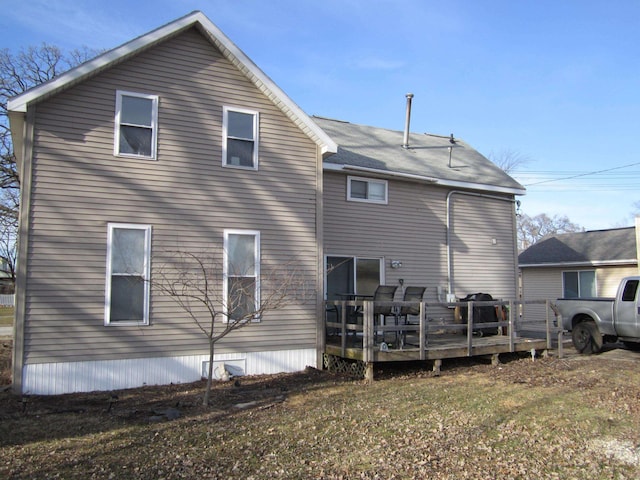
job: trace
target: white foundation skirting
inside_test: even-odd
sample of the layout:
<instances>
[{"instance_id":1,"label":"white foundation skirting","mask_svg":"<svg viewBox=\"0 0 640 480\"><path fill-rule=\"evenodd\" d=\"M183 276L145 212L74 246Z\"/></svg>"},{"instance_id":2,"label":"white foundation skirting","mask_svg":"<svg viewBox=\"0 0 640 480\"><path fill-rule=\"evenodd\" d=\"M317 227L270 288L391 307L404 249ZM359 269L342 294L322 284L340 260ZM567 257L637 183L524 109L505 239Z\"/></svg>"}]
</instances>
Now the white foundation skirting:
<instances>
[{"instance_id":1,"label":"white foundation skirting","mask_svg":"<svg viewBox=\"0 0 640 480\"><path fill-rule=\"evenodd\" d=\"M194 355L188 356L130 359L56 363L27 364L23 368L23 394L50 395L79 392L104 391L134 388L146 385L160 385L174 383L187 383L200 380L208 364L208 355ZM214 371L221 364L227 365L227 370L236 375L240 374L251 375L301 371L307 366L316 366L316 349L294 350L238 353L214 355Z\"/></svg>"}]
</instances>

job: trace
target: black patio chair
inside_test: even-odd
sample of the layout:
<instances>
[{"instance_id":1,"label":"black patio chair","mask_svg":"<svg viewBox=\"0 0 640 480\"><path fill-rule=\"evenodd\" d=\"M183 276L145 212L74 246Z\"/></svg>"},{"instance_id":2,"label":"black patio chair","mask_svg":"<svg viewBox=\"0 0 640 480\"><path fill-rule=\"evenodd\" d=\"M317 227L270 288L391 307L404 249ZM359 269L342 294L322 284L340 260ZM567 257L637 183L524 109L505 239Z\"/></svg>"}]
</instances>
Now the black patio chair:
<instances>
[{"instance_id":1,"label":"black patio chair","mask_svg":"<svg viewBox=\"0 0 640 480\"><path fill-rule=\"evenodd\" d=\"M412 305L410 306L402 306L397 314L396 320L396 324L402 323L406 325L410 325L409 320L409 316L418 316L420 313L419 305ZM405 302L422 302L423 297L427 287L417 287L409 286L405 288L403 300ZM406 344L406 331L401 331L402 345Z\"/></svg>"},{"instance_id":2,"label":"black patio chair","mask_svg":"<svg viewBox=\"0 0 640 480\"><path fill-rule=\"evenodd\" d=\"M396 286L379 285L376 290L372 299L374 303L374 309L373 313L374 317L374 324L376 324L375 319L378 318L379 324L388 316L395 316L393 305L379 305L378 302L393 302L397 288L399 288ZM359 308L354 311L355 323L362 324L363 320L363 310ZM374 342L376 341L377 335L377 331L374 335Z\"/></svg>"},{"instance_id":3,"label":"black patio chair","mask_svg":"<svg viewBox=\"0 0 640 480\"><path fill-rule=\"evenodd\" d=\"M405 288L403 300L405 302L421 302L424 294L426 290L426 287L417 287L409 286ZM420 314L419 306L402 306L398 314L399 319L405 318L405 323L407 323L409 315L415 316Z\"/></svg>"},{"instance_id":4,"label":"black patio chair","mask_svg":"<svg viewBox=\"0 0 640 480\"><path fill-rule=\"evenodd\" d=\"M377 287L373 298L374 304L374 316L382 316L382 317L394 315L393 305L378 305L377 302L393 302L398 286L393 286L381 285Z\"/></svg>"}]
</instances>

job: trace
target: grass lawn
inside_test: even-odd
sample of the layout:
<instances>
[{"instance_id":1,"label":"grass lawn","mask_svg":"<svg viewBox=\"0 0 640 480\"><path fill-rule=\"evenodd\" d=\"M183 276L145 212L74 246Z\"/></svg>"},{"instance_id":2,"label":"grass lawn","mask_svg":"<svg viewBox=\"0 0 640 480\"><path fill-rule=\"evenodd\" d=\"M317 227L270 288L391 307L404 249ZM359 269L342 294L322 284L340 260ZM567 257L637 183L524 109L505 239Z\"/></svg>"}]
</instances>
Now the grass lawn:
<instances>
[{"instance_id":1,"label":"grass lawn","mask_svg":"<svg viewBox=\"0 0 640 480\"><path fill-rule=\"evenodd\" d=\"M0 394L0 478L23 479L65 478L170 479L195 478L218 479L426 479L430 478L455 479L549 479L640 478L640 354L624 351L631 356L622 360L606 356L535 359L512 356L496 367L481 359L445 361L441 377L435 377L425 364L385 366L376 370L378 380L371 384L314 370L294 374L239 378L238 382L216 383L209 408L201 407L202 383L152 387L109 393L78 394L52 397L15 397L7 392ZM179 411L180 417L170 421L161 415L169 408Z\"/></svg>"},{"instance_id":2,"label":"grass lawn","mask_svg":"<svg viewBox=\"0 0 640 480\"><path fill-rule=\"evenodd\" d=\"M0 306L0 326L12 326L14 319L14 307Z\"/></svg>"}]
</instances>

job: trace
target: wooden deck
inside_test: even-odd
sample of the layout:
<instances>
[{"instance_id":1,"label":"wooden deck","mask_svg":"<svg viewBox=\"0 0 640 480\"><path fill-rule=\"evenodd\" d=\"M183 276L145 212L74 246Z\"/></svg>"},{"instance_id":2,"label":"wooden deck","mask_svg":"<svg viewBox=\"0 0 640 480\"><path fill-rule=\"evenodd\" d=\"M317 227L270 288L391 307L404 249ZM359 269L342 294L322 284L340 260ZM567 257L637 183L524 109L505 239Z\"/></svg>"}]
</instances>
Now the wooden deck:
<instances>
[{"instance_id":1,"label":"wooden deck","mask_svg":"<svg viewBox=\"0 0 640 480\"><path fill-rule=\"evenodd\" d=\"M452 319L446 323L427 320L429 306L425 303L392 302L392 306L397 309L403 306L419 307L420 314L409 318L412 322L396 324L393 317L387 317L384 325L373 316L374 306L373 301L345 301L327 302L327 316L325 320L325 336L324 355L363 363L363 371L366 378L373 379L373 363L417 360L434 362L434 370L438 373L443 359L478 356L491 356L496 363L500 353L522 352L547 353L561 334L548 312L544 324L537 324L533 329L541 332L535 336L523 336L521 332L533 330L519 315L520 307L524 304L547 304L547 312L551 311L546 300L522 302L470 302L447 304L452 310L456 307L467 307L467 323L461 323ZM480 324L473 323L474 306L497 307L501 310L504 305L508 313L504 319L491 323L481 323L482 329L491 329L499 334L483 335L477 334ZM360 323L355 323L353 313L358 308Z\"/></svg>"}]
</instances>

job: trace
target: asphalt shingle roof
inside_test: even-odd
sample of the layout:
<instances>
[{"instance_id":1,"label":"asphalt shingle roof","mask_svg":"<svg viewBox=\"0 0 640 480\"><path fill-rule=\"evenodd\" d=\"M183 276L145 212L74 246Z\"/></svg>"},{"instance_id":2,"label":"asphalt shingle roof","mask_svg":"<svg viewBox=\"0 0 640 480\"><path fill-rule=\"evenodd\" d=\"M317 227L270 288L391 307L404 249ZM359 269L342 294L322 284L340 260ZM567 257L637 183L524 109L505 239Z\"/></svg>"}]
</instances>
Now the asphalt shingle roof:
<instances>
[{"instance_id":1,"label":"asphalt shingle roof","mask_svg":"<svg viewBox=\"0 0 640 480\"><path fill-rule=\"evenodd\" d=\"M525 267L529 265L579 263L619 263L625 261L634 261L636 257L636 246L635 227L572 233L556 235L540 241L519 254L518 260L521 267Z\"/></svg>"},{"instance_id":2,"label":"asphalt shingle roof","mask_svg":"<svg viewBox=\"0 0 640 480\"><path fill-rule=\"evenodd\" d=\"M461 140L456 138L454 143L450 143L450 137L438 135L410 133L409 148L402 148L404 132L357 124L314 116L313 120L338 144L338 153L325 159L325 163L373 169L383 172L392 172L429 178L440 181L464 183L484 187L488 190L501 190L509 193L524 194L525 188L484 156ZM451 167L450 165L449 147L451 147Z\"/></svg>"}]
</instances>

